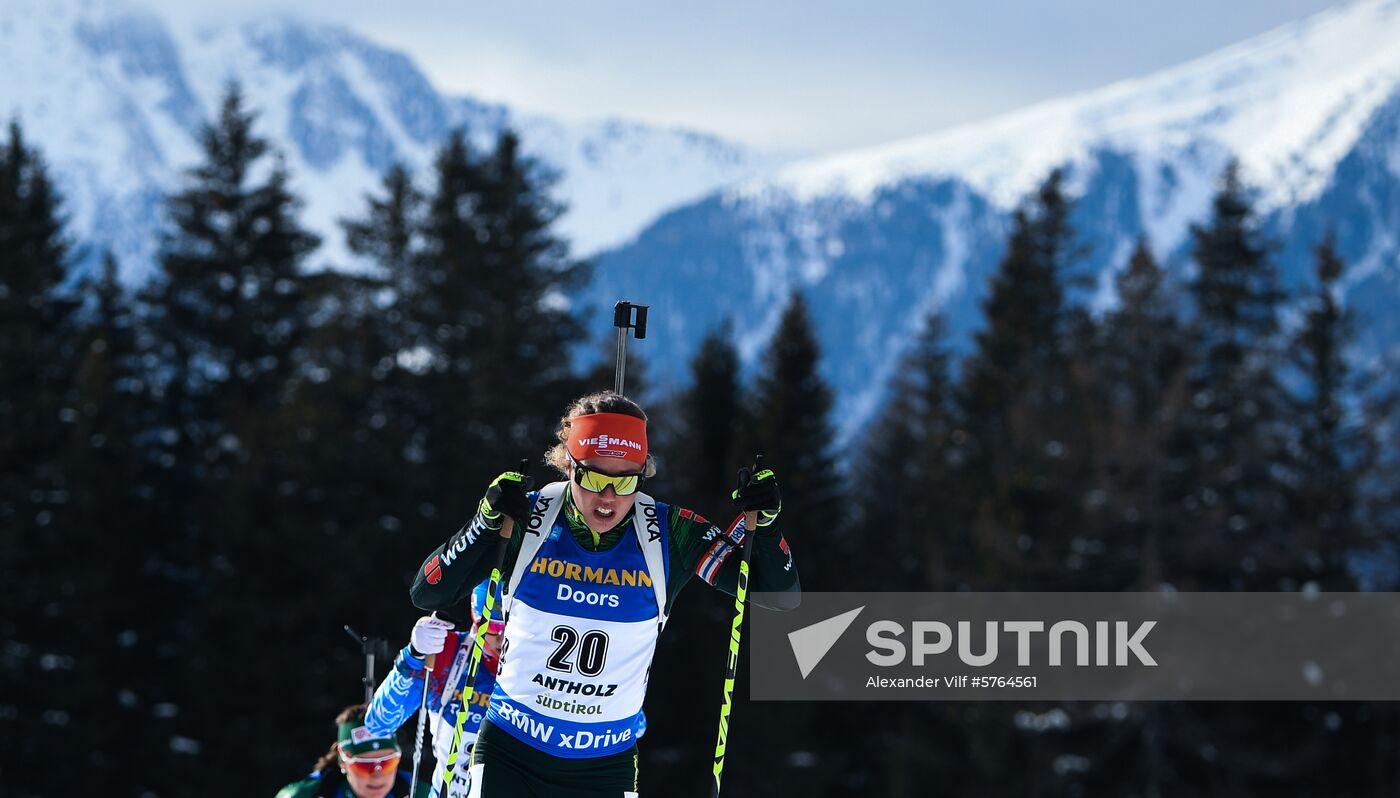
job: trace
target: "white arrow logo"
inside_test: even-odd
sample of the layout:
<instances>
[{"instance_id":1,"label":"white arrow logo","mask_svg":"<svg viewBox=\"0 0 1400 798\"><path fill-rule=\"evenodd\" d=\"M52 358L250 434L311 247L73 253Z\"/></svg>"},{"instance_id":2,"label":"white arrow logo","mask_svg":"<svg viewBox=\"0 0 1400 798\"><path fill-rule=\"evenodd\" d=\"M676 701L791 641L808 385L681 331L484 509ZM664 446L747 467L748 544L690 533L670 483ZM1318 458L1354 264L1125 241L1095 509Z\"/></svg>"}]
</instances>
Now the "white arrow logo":
<instances>
[{"instance_id":1,"label":"white arrow logo","mask_svg":"<svg viewBox=\"0 0 1400 798\"><path fill-rule=\"evenodd\" d=\"M789 633L788 637L802 677L804 680L819 663L863 610L865 606L860 607Z\"/></svg>"}]
</instances>

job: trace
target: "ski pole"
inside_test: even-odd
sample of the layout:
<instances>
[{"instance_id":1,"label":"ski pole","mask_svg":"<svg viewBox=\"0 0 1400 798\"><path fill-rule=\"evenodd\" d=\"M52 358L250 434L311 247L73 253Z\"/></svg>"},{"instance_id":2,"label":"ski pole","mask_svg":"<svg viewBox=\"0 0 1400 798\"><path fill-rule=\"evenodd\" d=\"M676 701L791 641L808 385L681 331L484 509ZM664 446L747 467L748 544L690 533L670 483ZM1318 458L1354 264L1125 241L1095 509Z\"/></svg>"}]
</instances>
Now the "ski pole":
<instances>
[{"instance_id":1,"label":"ski pole","mask_svg":"<svg viewBox=\"0 0 1400 798\"><path fill-rule=\"evenodd\" d=\"M436 653L425 656L424 675L420 708L418 716L413 759L413 768L409 798L417 798L417 786L420 772L422 747L427 715L428 699L431 675L435 665ZM437 618L436 611L431 616Z\"/></svg>"},{"instance_id":2,"label":"ski pole","mask_svg":"<svg viewBox=\"0 0 1400 798\"><path fill-rule=\"evenodd\" d=\"M617 339L614 392L620 396L624 394L628 329L635 330L636 339L640 340L646 338L646 328L649 305L638 305L625 301L618 301L614 308L614 325L617 329Z\"/></svg>"},{"instance_id":3,"label":"ski pole","mask_svg":"<svg viewBox=\"0 0 1400 798\"><path fill-rule=\"evenodd\" d=\"M441 794L447 797L454 777L456 764L460 753L463 725L473 697L476 678L485 644L485 637L493 612L495 596L499 588L508 541L513 532L514 520L507 515L503 520L493 566L490 575L482 617L479 621L471 653L466 681L462 695L463 706L459 709L452 744L445 765L444 783ZM518 472L524 476L529 466L529 459L521 459Z\"/></svg>"},{"instance_id":4,"label":"ski pole","mask_svg":"<svg viewBox=\"0 0 1400 798\"><path fill-rule=\"evenodd\" d=\"M713 767L713 789L711 795L716 798L720 795L721 779L726 753L728 728L734 688L737 672L742 622L744 618L753 541L758 534L757 511L747 511L743 513L745 533L735 595L735 614L732 624L723 690L723 696L718 727L718 735ZM762 455L757 455L752 474L757 474L762 468Z\"/></svg>"}]
</instances>

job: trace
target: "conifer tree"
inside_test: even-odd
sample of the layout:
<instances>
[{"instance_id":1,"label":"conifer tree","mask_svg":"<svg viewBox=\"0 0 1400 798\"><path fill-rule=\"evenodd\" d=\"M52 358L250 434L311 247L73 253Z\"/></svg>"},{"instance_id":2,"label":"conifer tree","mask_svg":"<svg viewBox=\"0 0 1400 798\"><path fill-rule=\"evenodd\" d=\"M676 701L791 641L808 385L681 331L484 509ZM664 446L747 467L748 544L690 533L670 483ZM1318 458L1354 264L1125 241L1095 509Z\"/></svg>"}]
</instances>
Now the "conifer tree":
<instances>
[{"instance_id":1,"label":"conifer tree","mask_svg":"<svg viewBox=\"0 0 1400 798\"><path fill-rule=\"evenodd\" d=\"M842 551L841 559L851 577L847 589L883 591L953 591L964 587L976 578L970 543L969 505L965 493L968 438L957 412L951 359L942 316L935 311L925 318L920 333L890 383L887 401L871 427L852 476L855 492L852 547ZM861 718L873 731L862 740L871 759L888 765L873 774L872 795L918 795L920 784L958 770L966 780L987 782L988 774L971 775L966 747L985 723L956 705L924 706L888 704L862 710Z\"/></svg>"},{"instance_id":2,"label":"conifer tree","mask_svg":"<svg viewBox=\"0 0 1400 798\"><path fill-rule=\"evenodd\" d=\"M413 500L413 488L423 477L407 454L409 442L427 410L419 397L410 365L422 330L413 328L407 308L418 293L416 272L422 256L422 229L425 198L415 185L412 174L400 163L386 171L378 194L366 195L363 215L341 221L349 250L373 267L367 274L319 274L315 293L321 322L313 332L306 352L312 378L298 381L295 411L304 419L310 440L303 468L326 486L307 501L306 512L329 531L349 531L356 546L364 547L387 542L379 532L397 530L409 514L439 521L433 507ZM343 457L346 450L357 451L355 458Z\"/></svg>"},{"instance_id":3,"label":"conifer tree","mask_svg":"<svg viewBox=\"0 0 1400 798\"><path fill-rule=\"evenodd\" d=\"M1116 279L1117 305L1103 319L1094 358L1093 383L1094 482L1089 523L1107 549L1110 577L1103 587L1153 589L1170 575L1164 572L1163 551L1175 539L1174 512L1165 492L1171 463L1168 443L1185 407L1186 342L1177 314L1177 303L1167 283L1167 275L1157 263L1146 241L1140 239L1127 265Z\"/></svg>"},{"instance_id":4,"label":"conifer tree","mask_svg":"<svg viewBox=\"0 0 1400 798\"><path fill-rule=\"evenodd\" d=\"M367 208L364 217L342 221L348 247L355 254L368 259L388 277L405 280L410 278L418 254L423 196L413 183L413 176L403 164L395 164L385 174L381 187L383 195L366 197Z\"/></svg>"},{"instance_id":5,"label":"conifer tree","mask_svg":"<svg viewBox=\"0 0 1400 798\"><path fill-rule=\"evenodd\" d=\"M1189 329L1187 397L1171 446L1169 506L1179 508L1179 528L1167 559L1168 580L1178 588L1200 590L1294 590L1318 574L1313 557L1288 513L1297 503L1288 438L1296 416L1278 375L1281 363L1278 311L1283 298L1271 252L1273 244L1263 236L1237 163L1226 168L1206 221L1192 228L1196 274L1190 286L1196 312ZM1164 716L1170 721L1159 729L1176 746L1165 773L1191 789L1208 778L1238 794L1267 794L1283 789L1317 792L1332 789L1314 776L1322 759L1345 756L1335 747L1343 738L1323 724L1323 706L1295 703L1247 705L1201 705ZM1202 762L1195 752L1208 749L1218 753L1209 761ZM1346 713L1342 722L1350 735L1355 719Z\"/></svg>"},{"instance_id":6,"label":"conifer tree","mask_svg":"<svg viewBox=\"0 0 1400 798\"><path fill-rule=\"evenodd\" d=\"M87 715L71 689L82 641L69 631L83 619L84 603L77 591L102 564L74 556L96 533L72 525L72 481L65 469L66 443L76 416L67 396L75 347L77 302L64 287L71 250L64 229L60 199L42 155L26 139L18 122L12 122L0 147L0 601L8 610L0 615L0 638L5 640L0 670L10 708L4 721L6 789L57 792L61 787L53 774L28 772L30 763L55 761L71 748L74 729L67 725Z\"/></svg>"},{"instance_id":7,"label":"conifer tree","mask_svg":"<svg viewBox=\"0 0 1400 798\"><path fill-rule=\"evenodd\" d=\"M976 349L965 362L959 400L971 439L973 481L969 484L975 544L991 584L1008 579L1023 590L1036 585L1061 586L1084 566L1071 556L1070 547L1079 525L1077 490L1087 461L1084 407L1072 366L1070 341L1085 337L1076 333L1076 314L1066 305L1065 286L1079 251L1069 219L1070 203L1062 189L1063 175L1055 170L1026 205L1015 212L1006 252L994 276L984 306L987 327L975 335Z\"/></svg>"},{"instance_id":8,"label":"conifer tree","mask_svg":"<svg viewBox=\"0 0 1400 798\"><path fill-rule=\"evenodd\" d=\"M844 500L833 447L835 433L830 416L834 395L820 373L820 351L804 297L794 291L764 355L751 400L752 438L747 451L740 451L741 462L748 466L754 454L763 454L765 465L776 470L782 490L784 506L780 521L796 540L808 535L817 547L839 542L837 519ZM824 582L836 586L835 574L842 571L834 561L824 568L814 557L812 566L803 570L803 588L817 591Z\"/></svg>"},{"instance_id":9,"label":"conifer tree","mask_svg":"<svg viewBox=\"0 0 1400 798\"><path fill-rule=\"evenodd\" d=\"M1183 437L1176 452L1183 462L1175 490L1194 534L1177 542L1185 570L1196 583L1180 587L1279 589L1298 577L1297 551L1288 543L1284 523L1287 495L1276 466L1285 460L1281 419L1286 399L1277 379L1277 309L1282 298L1276 270L1270 256L1271 243L1262 237L1236 163L1226 168L1208 220L1192 228L1197 273L1190 287L1196 308L1191 345L1190 403L1182 418Z\"/></svg>"},{"instance_id":10,"label":"conifer tree","mask_svg":"<svg viewBox=\"0 0 1400 798\"><path fill-rule=\"evenodd\" d=\"M82 570L72 595L78 608L64 627L74 640L73 667L58 694L71 700L72 725L82 729L94 751L127 750L147 761L158 761L168 749L157 735L131 735L127 730L147 725L149 709L110 699L113 685L120 685L123 695L148 695L147 686L164 678L150 669L160 628L169 622L168 606L149 592L147 569L153 553L144 534L155 522L148 499L154 491L153 476L139 444L148 420L147 376L139 357L139 324L129 295L120 282L117 260L107 251L98 274L84 279L78 286L83 305L76 334L75 365L65 404L76 412L65 456L64 471L71 486L71 500L62 520L68 532L63 548L83 553L67 567ZM65 780L69 787L94 792L129 775L118 760L100 757Z\"/></svg>"},{"instance_id":11,"label":"conifer tree","mask_svg":"<svg viewBox=\"0 0 1400 798\"><path fill-rule=\"evenodd\" d=\"M316 577L305 572L305 562L331 565L298 509L309 486L299 482L300 429L285 409L304 361L304 347L313 325L313 296L301 264L319 242L296 221L300 202L288 191L289 174L256 129L237 86L229 88L215 120L202 133L203 158L166 206L173 227L160 247L160 273L142 295L158 381L153 387L150 455L161 468L153 515L159 521L144 533L159 561L149 593L181 611L180 622L165 625L151 668L168 676L151 688L151 700L185 704L168 731L202 745L225 735L281 726L287 720L276 706L260 705L250 712L246 696L258 688L253 674L195 652L280 650L303 638L293 630L318 613ZM196 778L206 767L222 768L232 754L215 749L197 766L192 757L176 758L161 776L175 780ZM242 621L252 609L276 605L281 624L261 627ZM310 685L308 695L326 699L325 686ZM220 725L228 716L241 719L232 729Z\"/></svg>"},{"instance_id":12,"label":"conifer tree","mask_svg":"<svg viewBox=\"0 0 1400 798\"><path fill-rule=\"evenodd\" d=\"M432 478L425 501L448 503L441 508L444 518L466 518L477 498L462 485L481 485L525 455L537 462L565 405L581 385L571 372L569 353L580 341L582 330L576 318L558 302L586 275L582 265L570 257L566 245L552 229L562 208L549 196L550 177L520 152L517 138L507 131L492 151L480 156L471 153L460 130L451 136L435 161L436 186L428 200L423 234L424 246L411 292L406 292L400 307L412 329L421 330L413 352L421 363L417 383L431 415L424 419L409 447Z\"/></svg>"},{"instance_id":13,"label":"conifer tree","mask_svg":"<svg viewBox=\"0 0 1400 798\"><path fill-rule=\"evenodd\" d=\"M27 143L18 122L12 122L0 151L0 363L0 454L0 527L32 529L50 524L55 508L51 506L52 491L64 489L58 462L67 433L63 401L71 360L72 318L78 304L62 290L70 247L63 230L59 198L41 154Z\"/></svg>"},{"instance_id":14,"label":"conifer tree","mask_svg":"<svg viewBox=\"0 0 1400 798\"><path fill-rule=\"evenodd\" d=\"M966 434L955 411L953 378L942 317L934 312L925 319L922 331L891 382L887 403L872 427L855 476L860 501L856 503L859 526L887 541L877 549L861 549L851 552L862 565L852 570L870 581L865 590L954 590L966 583L964 569L969 568L967 511L959 485L965 458ZM899 500L892 500L891 481L899 485ZM891 550L903 553L893 561L885 555Z\"/></svg>"},{"instance_id":15,"label":"conifer tree","mask_svg":"<svg viewBox=\"0 0 1400 798\"><path fill-rule=\"evenodd\" d=\"M677 503L723 527L738 513L728 499L743 457L741 436L746 432L740 368L729 325L722 323L705 336L690 363L690 383L678 394L644 403L650 418L648 432L651 448L659 457L658 477L643 487L651 495L673 497ZM690 685L718 684L725 676L722 656L696 656L695 640L718 639L734 616L734 599L716 590L691 588L676 606L658 646L648 703L658 717L709 717L714 711L714 696L705 690L685 689ZM712 724L667 723L656 726L655 750L665 752L643 765L643 773L657 785L673 784L709 767L716 734ZM588 390L612 385L611 360L601 365ZM633 384L633 365L629 349L628 384Z\"/></svg>"},{"instance_id":16,"label":"conifer tree","mask_svg":"<svg viewBox=\"0 0 1400 798\"><path fill-rule=\"evenodd\" d=\"M133 300L119 280L119 265L111 251L105 252L99 276L82 281L86 307L79 331L75 367L67 403L78 411L69 444L67 471L76 485L74 521L79 526L98 525L115 513L124 519L141 512L142 497L152 494L139 442L147 420L149 378L139 356L139 320L134 313ZM114 474L124 475L120 481L111 479Z\"/></svg>"},{"instance_id":17,"label":"conifer tree","mask_svg":"<svg viewBox=\"0 0 1400 798\"><path fill-rule=\"evenodd\" d=\"M848 546L869 545L870 540L854 539L846 519L849 515L833 448L836 433L830 417L834 395L820 373L821 354L804 297L794 290L762 358L748 403L752 421L750 435L739 450L740 462L750 465L755 454L763 454L765 466L774 469L781 487L783 508L777 522L799 563L803 591L842 590L851 583L850 572L839 556ZM823 765L819 768L771 767L725 778L745 783L753 794L802 793L819 792L842 773L841 760L858 752L841 750L821 729L825 723L854 723L854 715L844 712L824 713L820 723L810 707L787 703L776 712L748 713L747 701L737 696L733 717L728 743L736 751L782 737L791 750L811 751Z\"/></svg>"},{"instance_id":18,"label":"conifer tree","mask_svg":"<svg viewBox=\"0 0 1400 798\"><path fill-rule=\"evenodd\" d=\"M679 423L679 437L672 456L675 470L683 475L684 483L676 488L696 509L717 522L726 522L733 511L726 498L735 486L735 474L750 454L740 452L742 438L748 426L744 404L738 353L732 340L732 326L726 321L704 336L690 364L691 384L679 397L675 408Z\"/></svg>"},{"instance_id":19,"label":"conifer tree","mask_svg":"<svg viewBox=\"0 0 1400 798\"><path fill-rule=\"evenodd\" d=\"M187 187L169 199L168 210L174 225L160 252L161 272L144 299L152 310L154 340L174 378L165 387L167 396L180 404L173 407L184 466L217 481L233 477L233 469L255 456L264 437L273 433L263 423L274 416L296 367L296 355L308 332L311 302L300 264L319 242L294 219L301 203L289 193L287 171L254 130L254 114L245 108L240 90L234 85L225 97L217 121L203 132L204 162L190 171Z\"/></svg>"},{"instance_id":20,"label":"conifer tree","mask_svg":"<svg viewBox=\"0 0 1400 798\"><path fill-rule=\"evenodd\" d=\"M1376 537L1363 533L1359 491L1377 460L1378 444L1366 419L1365 382L1349 361L1347 351L1355 337L1355 314L1341 305L1339 285L1346 268L1330 235L1315 250L1316 289L1305 306L1303 322L1289 348L1294 368L1300 377L1290 413L1296 438L1292 477L1296 486L1289 492L1293 502L1289 515L1298 527L1296 543L1308 558L1309 579L1328 590L1352 590L1358 588L1347 569L1347 558L1374 548Z\"/></svg>"}]
</instances>

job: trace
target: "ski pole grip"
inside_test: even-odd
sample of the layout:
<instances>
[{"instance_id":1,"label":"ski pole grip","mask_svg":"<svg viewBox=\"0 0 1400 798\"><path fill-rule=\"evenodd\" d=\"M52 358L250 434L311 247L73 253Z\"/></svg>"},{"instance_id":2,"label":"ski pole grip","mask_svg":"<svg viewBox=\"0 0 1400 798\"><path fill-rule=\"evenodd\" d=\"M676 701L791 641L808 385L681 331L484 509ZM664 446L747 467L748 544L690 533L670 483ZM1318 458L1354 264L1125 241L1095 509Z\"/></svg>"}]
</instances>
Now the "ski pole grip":
<instances>
[{"instance_id":1,"label":"ski pole grip","mask_svg":"<svg viewBox=\"0 0 1400 798\"><path fill-rule=\"evenodd\" d=\"M758 512L754 510L743 512L746 532L756 532L758 528ZM754 463L750 479L756 479L757 475L762 471L764 458L762 454L755 455Z\"/></svg>"},{"instance_id":2,"label":"ski pole grip","mask_svg":"<svg viewBox=\"0 0 1400 798\"><path fill-rule=\"evenodd\" d=\"M500 534L502 539L508 539L513 535L514 520L510 516L506 516L503 521L502 528ZM529 458L523 458L519 463L517 471L524 479L529 467Z\"/></svg>"},{"instance_id":3,"label":"ski pole grip","mask_svg":"<svg viewBox=\"0 0 1400 798\"><path fill-rule=\"evenodd\" d=\"M625 300L621 300L615 303L614 309L613 326L622 330L631 329L635 337L639 340L646 338L649 306L635 304Z\"/></svg>"},{"instance_id":4,"label":"ski pole grip","mask_svg":"<svg viewBox=\"0 0 1400 798\"><path fill-rule=\"evenodd\" d=\"M428 678L434 668L436 653L428 654L425 658L425 674L424 679L426 688ZM434 619L438 618L437 610L430 613L430 617Z\"/></svg>"}]
</instances>

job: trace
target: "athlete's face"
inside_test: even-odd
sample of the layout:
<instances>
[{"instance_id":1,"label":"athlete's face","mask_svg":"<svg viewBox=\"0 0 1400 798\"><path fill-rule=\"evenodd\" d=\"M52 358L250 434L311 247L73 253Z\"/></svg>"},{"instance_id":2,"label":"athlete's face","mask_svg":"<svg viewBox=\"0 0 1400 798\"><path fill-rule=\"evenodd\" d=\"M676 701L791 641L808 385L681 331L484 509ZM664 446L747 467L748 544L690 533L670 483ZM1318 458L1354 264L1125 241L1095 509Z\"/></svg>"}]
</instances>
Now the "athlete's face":
<instances>
[{"instance_id":1,"label":"athlete's face","mask_svg":"<svg viewBox=\"0 0 1400 798\"><path fill-rule=\"evenodd\" d=\"M617 525L629 512L635 500L635 494L619 497L612 486L606 487L603 493L596 493L585 489L573 479L575 466L571 465L570 480L573 501L592 529L600 533L607 532ZM624 476L638 474L642 471L635 463L606 458L591 458L581 462L590 470L613 476Z\"/></svg>"},{"instance_id":2,"label":"athlete's face","mask_svg":"<svg viewBox=\"0 0 1400 798\"><path fill-rule=\"evenodd\" d=\"M357 798L384 798L394 786L396 767L382 767L370 774L363 774L357 771L374 769L370 768L350 768L342 764L346 778ZM390 750L368 752L358 755L355 759L366 760L383 758L387 760L395 757L397 752Z\"/></svg>"}]
</instances>

